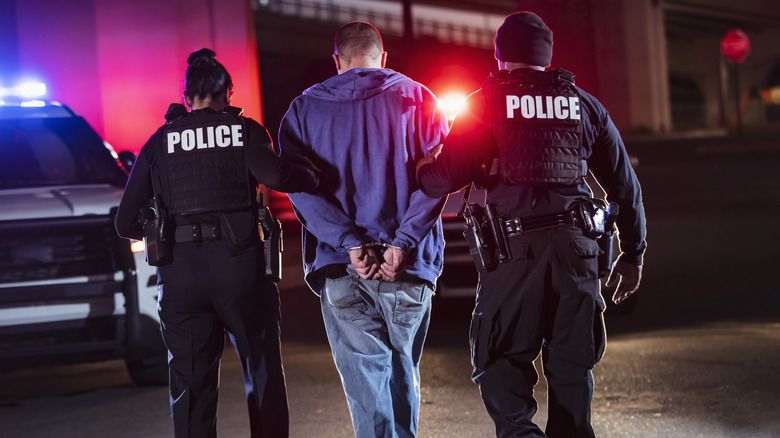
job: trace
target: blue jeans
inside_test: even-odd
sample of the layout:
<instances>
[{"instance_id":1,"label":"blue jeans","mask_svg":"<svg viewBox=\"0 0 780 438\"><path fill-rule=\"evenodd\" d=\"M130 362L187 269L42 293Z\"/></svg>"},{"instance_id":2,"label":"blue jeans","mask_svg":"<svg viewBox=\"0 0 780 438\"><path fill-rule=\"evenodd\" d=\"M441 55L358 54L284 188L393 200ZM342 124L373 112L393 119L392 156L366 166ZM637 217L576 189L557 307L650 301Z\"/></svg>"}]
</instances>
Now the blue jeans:
<instances>
[{"instance_id":1,"label":"blue jeans","mask_svg":"<svg viewBox=\"0 0 780 438\"><path fill-rule=\"evenodd\" d=\"M419 364L430 318L432 289L429 284L405 281L387 282L379 280L363 280L350 269L350 275L336 279L327 279L321 294L321 304L324 322L336 366L340 374L349 407L356 436L360 438L399 437L416 437L420 399Z\"/></svg>"}]
</instances>

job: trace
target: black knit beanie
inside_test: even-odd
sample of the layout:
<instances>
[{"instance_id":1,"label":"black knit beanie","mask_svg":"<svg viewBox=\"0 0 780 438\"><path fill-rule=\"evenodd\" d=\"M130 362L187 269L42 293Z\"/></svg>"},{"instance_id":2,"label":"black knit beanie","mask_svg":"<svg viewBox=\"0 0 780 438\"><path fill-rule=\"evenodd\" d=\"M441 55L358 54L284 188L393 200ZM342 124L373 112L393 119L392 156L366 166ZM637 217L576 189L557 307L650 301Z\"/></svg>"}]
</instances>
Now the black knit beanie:
<instances>
[{"instance_id":1,"label":"black knit beanie","mask_svg":"<svg viewBox=\"0 0 780 438\"><path fill-rule=\"evenodd\" d=\"M495 43L495 59L506 62L516 62L545 67L550 66L552 55L552 32L538 16L531 12L516 12L506 17L503 23L496 32Z\"/></svg>"}]
</instances>

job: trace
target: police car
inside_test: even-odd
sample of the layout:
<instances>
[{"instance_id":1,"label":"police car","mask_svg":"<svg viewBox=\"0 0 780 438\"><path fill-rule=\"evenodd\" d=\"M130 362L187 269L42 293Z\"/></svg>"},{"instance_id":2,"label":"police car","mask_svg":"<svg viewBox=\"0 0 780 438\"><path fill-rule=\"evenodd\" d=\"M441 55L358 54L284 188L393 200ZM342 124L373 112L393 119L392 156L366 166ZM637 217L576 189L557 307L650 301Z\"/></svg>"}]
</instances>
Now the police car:
<instances>
[{"instance_id":1,"label":"police car","mask_svg":"<svg viewBox=\"0 0 780 438\"><path fill-rule=\"evenodd\" d=\"M0 236L0 372L32 367L124 359L131 377L137 385L167 384L167 354L160 334L157 307L156 272L146 263L142 247L131 247L131 242L118 237L113 227L113 215L122 195L128 172L120 166L117 155L84 120L67 107L54 102L35 99L46 92L42 84L0 88Z\"/></svg>"}]
</instances>

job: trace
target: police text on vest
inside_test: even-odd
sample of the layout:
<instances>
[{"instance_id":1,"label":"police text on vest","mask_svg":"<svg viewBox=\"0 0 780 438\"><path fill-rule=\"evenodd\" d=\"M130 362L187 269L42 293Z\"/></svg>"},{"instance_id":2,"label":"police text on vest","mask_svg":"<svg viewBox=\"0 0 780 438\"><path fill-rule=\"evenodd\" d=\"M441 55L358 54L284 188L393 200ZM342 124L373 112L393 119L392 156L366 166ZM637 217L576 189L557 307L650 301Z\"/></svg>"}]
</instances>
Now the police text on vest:
<instances>
[{"instance_id":1,"label":"police text on vest","mask_svg":"<svg viewBox=\"0 0 780 438\"><path fill-rule=\"evenodd\" d=\"M190 151L196 148L201 149L232 146L243 146L243 140L242 125L220 125L215 127L211 126L203 128L187 129L180 132L174 131L167 133L167 148L169 154L174 152L176 145L180 145L182 150L186 151Z\"/></svg>"},{"instance_id":2,"label":"police text on vest","mask_svg":"<svg viewBox=\"0 0 780 438\"><path fill-rule=\"evenodd\" d=\"M507 118L514 118L516 109L520 109L522 117L528 119L534 118L541 119L565 119L580 120L580 106L579 97L573 96L569 97L565 96L538 96L524 95L520 97L513 95L506 95Z\"/></svg>"}]
</instances>

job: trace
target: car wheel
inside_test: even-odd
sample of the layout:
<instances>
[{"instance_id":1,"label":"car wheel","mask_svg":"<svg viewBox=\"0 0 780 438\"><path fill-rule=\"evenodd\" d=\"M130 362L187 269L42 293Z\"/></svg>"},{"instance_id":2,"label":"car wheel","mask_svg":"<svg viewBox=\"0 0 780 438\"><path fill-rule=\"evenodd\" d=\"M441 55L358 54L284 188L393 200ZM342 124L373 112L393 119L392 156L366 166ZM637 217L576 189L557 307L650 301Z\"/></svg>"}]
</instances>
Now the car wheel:
<instances>
[{"instance_id":1,"label":"car wheel","mask_svg":"<svg viewBox=\"0 0 780 438\"><path fill-rule=\"evenodd\" d=\"M131 378L137 386L159 386L168 384L168 366L166 357L150 357L134 360L126 359L126 365Z\"/></svg>"}]
</instances>

